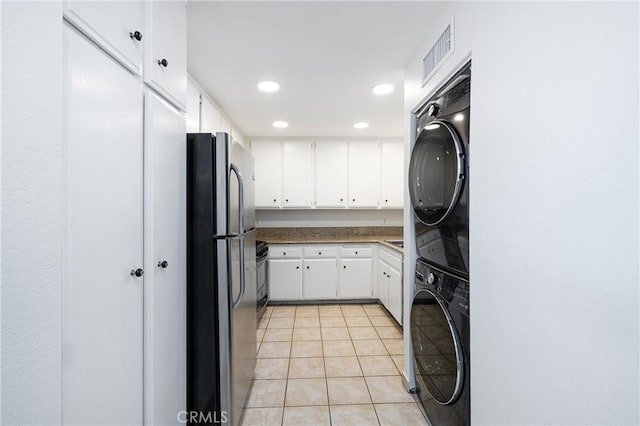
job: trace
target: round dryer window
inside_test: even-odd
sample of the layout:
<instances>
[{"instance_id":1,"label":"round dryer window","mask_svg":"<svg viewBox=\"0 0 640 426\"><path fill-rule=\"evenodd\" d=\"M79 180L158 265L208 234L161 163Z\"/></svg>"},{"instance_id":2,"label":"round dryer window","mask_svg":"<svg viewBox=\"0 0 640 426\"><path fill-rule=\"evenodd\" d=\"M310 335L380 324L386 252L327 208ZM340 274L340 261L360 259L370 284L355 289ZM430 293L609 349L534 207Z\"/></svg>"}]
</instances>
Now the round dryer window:
<instances>
[{"instance_id":1,"label":"round dryer window","mask_svg":"<svg viewBox=\"0 0 640 426\"><path fill-rule=\"evenodd\" d=\"M419 388L424 387L437 402L443 405L454 403L462 391L464 368L464 357L458 334L450 315L430 290L422 289L416 293L411 310L410 325L415 364L416 376Z\"/></svg>"},{"instance_id":2,"label":"round dryer window","mask_svg":"<svg viewBox=\"0 0 640 426\"><path fill-rule=\"evenodd\" d=\"M428 123L418 136L412 152L409 170L409 190L413 209L420 220L427 225L434 226L444 221L455 207L461 192L465 177L464 172L465 168L463 146L458 135L453 127L444 121L435 120Z\"/></svg>"}]
</instances>

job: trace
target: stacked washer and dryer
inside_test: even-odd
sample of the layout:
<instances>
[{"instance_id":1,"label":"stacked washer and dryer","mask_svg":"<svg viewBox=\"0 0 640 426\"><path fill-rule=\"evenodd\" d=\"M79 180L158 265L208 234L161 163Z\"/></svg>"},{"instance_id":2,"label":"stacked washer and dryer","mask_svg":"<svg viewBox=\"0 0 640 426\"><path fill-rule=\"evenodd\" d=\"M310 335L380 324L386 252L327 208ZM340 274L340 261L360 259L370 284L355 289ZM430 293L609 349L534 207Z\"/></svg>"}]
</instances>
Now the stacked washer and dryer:
<instances>
[{"instance_id":1,"label":"stacked washer and dryer","mask_svg":"<svg viewBox=\"0 0 640 426\"><path fill-rule=\"evenodd\" d=\"M470 424L469 272L469 180L469 138L471 63L469 62L438 90L416 113L417 127L409 170L409 191L415 219L415 234L418 254L414 295L410 317L410 326L416 377L416 395L432 426L466 426Z\"/></svg>"}]
</instances>

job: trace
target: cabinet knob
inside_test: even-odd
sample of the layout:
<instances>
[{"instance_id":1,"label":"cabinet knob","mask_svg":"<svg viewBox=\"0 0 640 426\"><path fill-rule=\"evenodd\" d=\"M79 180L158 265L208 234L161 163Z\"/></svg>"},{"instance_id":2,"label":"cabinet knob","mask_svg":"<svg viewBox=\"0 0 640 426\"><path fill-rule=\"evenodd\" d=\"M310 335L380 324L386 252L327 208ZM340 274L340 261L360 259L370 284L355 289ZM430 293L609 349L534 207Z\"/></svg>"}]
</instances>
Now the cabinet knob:
<instances>
[{"instance_id":1,"label":"cabinet knob","mask_svg":"<svg viewBox=\"0 0 640 426\"><path fill-rule=\"evenodd\" d=\"M343 265L343 268L345 269L348 267L345 265Z\"/></svg>"},{"instance_id":2,"label":"cabinet knob","mask_svg":"<svg viewBox=\"0 0 640 426\"><path fill-rule=\"evenodd\" d=\"M286 252L283 252L283 256L286 256Z\"/></svg>"},{"instance_id":3,"label":"cabinet knob","mask_svg":"<svg viewBox=\"0 0 640 426\"><path fill-rule=\"evenodd\" d=\"M356 256L358 253L358 251L355 251Z\"/></svg>"},{"instance_id":4,"label":"cabinet knob","mask_svg":"<svg viewBox=\"0 0 640 426\"><path fill-rule=\"evenodd\" d=\"M352 200L354 203L356 201L354 197Z\"/></svg>"},{"instance_id":5,"label":"cabinet knob","mask_svg":"<svg viewBox=\"0 0 640 426\"><path fill-rule=\"evenodd\" d=\"M285 202L288 203L288 199L285 199Z\"/></svg>"},{"instance_id":6,"label":"cabinet knob","mask_svg":"<svg viewBox=\"0 0 640 426\"><path fill-rule=\"evenodd\" d=\"M168 61L164 58L162 59L157 61L158 65L160 65L166 68L168 65Z\"/></svg>"},{"instance_id":7,"label":"cabinet knob","mask_svg":"<svg viewBox=\"0 0 640 426\"><path fill-rule=\"evenodd\" d=\"M318 252L319 255L323 254L321 253L323 252Z\"/></svg>"},{"instance_id":8,"label":"cabinet knob","mask_svg":"<svg viewBox=\"0 0 640 426\"><path fill-rule=\"evenodd\" d=\"M306 269L308 270L311 268L308 266L306 266Z\"/></svg>"},{"instance_id":9,"label":"cabinet knob","mask_svg":"<svg viewBox=\"0 0 640 426\"><path fill-rule=\"evenodd\" d=\"M277 201L277 199L273 199L273 202L276 203Z\"/></svg>"},{"instance_id":10,"label":"cabinet knob","mask_svg":"<svg viewBox=\"0 0 640 426\"><path fill-rule=\"evenodd\" d=\"M340 198L340 202L343 202L343 198Z\"/></svg>"},{"instance_id":11,"label":"cabinet knob","mask_svg":"<svg viewBox=\"0 0 640 426\"><path fill-rule=\"evenodd\" d=\"M130 32L129 35L131 39L136 39L134 40L141 41L142 39L142 33L138 31L133 31L135 32Z\"/></svg>"},{"instance_id":12,"label":"cabinet knob","mask_svg":"<svg viewBox=\"0 0 640 426\"><path fill-rule=\"evenodd\" d=\"M296 266L296 269L300 269L300 266Z\"/></svg>"},{"instance_id":13,"label":"cabinet knob","mask_svg":"<svg viewBox=\"0 0 640 426\"><path fill-rule=\"evenodd\" d=\"M139 268L135 269L133 269L130 271L130 275L133 276L138 277L142 277L144 272L143 269Z\"/></svg>"},{"instance_id":14,"label":"cabinet knob","mask_svg":"<svg viewBox=\"0 0 640 426\"><path fill-rule=\"evenodd\" d=\"M385 203L388 203L388 199L385 199Z\"/></svg>"},{"instance_id":15,"label":"cabinet knob","mask_svg":"<svg viewBox=\"0 0 640 426\"><path fill-rule=\"evenodd\" d=\"M166 269L168 266L168 262L166 260L162 260L164 261L158 262L157 266L163 269Z\"/></svg>"}]
</instances>

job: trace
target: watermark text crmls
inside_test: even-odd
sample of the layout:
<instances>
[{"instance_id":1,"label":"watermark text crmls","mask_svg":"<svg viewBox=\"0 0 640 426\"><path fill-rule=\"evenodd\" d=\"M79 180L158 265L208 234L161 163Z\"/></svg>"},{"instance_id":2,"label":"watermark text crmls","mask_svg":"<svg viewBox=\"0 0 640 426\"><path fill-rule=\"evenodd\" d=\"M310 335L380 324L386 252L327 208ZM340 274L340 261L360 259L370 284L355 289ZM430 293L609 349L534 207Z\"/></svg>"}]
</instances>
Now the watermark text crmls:
<instances>
[{"instance_id":1,"label":"watermark text crmls","mask_svg":"<svg viewBox=\"0 0 640 426\"><path fill-rule=\"evenodd\" d=\"M177 414L177 419L180 423L184 424L188 423L193 424L228 424L228 413L225 411L217 412L181 411Z\"/></svg>"}]
</instances>

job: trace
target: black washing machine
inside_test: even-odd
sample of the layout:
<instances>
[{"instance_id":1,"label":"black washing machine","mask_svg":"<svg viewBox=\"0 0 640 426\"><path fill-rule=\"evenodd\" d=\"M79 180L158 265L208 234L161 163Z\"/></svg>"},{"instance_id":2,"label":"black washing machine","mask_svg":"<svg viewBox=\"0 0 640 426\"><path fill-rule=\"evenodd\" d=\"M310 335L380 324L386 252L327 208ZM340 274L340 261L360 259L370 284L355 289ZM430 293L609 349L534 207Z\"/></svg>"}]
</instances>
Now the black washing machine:
<instances>
[{"instance_id":1,"label":"black washing machine","mask_svg":"<svg viewBox=\"0 0 640 426\"><path fill-rule=\"evenodd\" d=\"M422 405L431 424L435 426L468 426L470 422L470 377L469 338L470 334L469 317L469 283L465 278L447 273L424 260L418 260L416 267L416 277L414 297L411 309L410 324L416 379L416 397Z\"/></svg>"},{"instance_id":2,"label":"black washing machine","mask_svg":"<svg viewBox=\"0 0 640 426\"><path fill-rule=\"evenodd\" d=\"M471 66L470 61L458 72L432 97L428 100L416 114L417 124L416 137L411 156L409 170L409 192L414 213L417 248L419 256L439 266L446 271L468 278L469 268L469 218L468 211L469 189L469 132L470 110Z\"/></svg>"}]
</instances>

